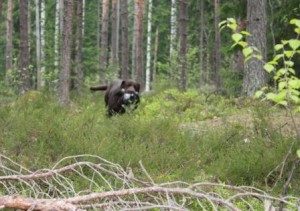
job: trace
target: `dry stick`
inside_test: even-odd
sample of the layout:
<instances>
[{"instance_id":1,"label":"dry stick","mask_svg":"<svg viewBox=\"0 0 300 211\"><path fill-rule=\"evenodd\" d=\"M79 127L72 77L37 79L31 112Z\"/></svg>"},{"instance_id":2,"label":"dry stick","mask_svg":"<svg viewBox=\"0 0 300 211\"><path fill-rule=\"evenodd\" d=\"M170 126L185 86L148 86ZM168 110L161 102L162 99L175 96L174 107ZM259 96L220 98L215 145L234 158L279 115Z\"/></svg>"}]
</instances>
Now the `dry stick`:
<instances>
[{"instance_id":1,"label":"dry stick","mask_svg":"<svg viewBox=\"0 0 300 211\"><path fill-rule=\"evenodd\" d=\"M295 170L300 161L299 158L297 158L293 161L292 165L291 172L290 170L289 176L283 187L281 194L281 197L285 197L285 196L287 193L288 187L292 180L294 175ZM279 210L282 210L284 206L284 204L285 203L281 202L279 208Z\"/></svg>"},{"instance_id":2,"label":"dry stick","mask_svg":"<svg viewBox=\"0 0 300 211\"><path fill-rule=\"evenodd\" d=\"M282 162L271 171L270 171L266 177L267 178L269 178L272 174L274 172L281 167L280 173L278 178L276 180L272 188L273 189L274 189L279 180L282 178L287 161L289 157L292 153L292 149L294 145L295 142L293 142L290 147L288 152L285 156ZM264 182L267 184L267 181Z\"/></svg>"},{"instance_id":3,"label":"dry stick","mask_svg":"<svg viewBox=\"0 0 300 211\"><path fill-rule=\"evenodd\" d=\"M112 191L100 193L94 193L84 196L78 196L70 198L65 200L65 202L75 204L85 203L99 199L109 198L113 198L117 196L125 196L137 194L157 193L180 194L189 195L189 196L202 199L206 199L215 203L216 204L229 208L232 210L240 210L237 208L231 203L224 200L207 195L206 194L198 193L186 188L165 188L157 186L153 187L139 188L135 188L122 190Z\"/></svg>"}]
</instances>

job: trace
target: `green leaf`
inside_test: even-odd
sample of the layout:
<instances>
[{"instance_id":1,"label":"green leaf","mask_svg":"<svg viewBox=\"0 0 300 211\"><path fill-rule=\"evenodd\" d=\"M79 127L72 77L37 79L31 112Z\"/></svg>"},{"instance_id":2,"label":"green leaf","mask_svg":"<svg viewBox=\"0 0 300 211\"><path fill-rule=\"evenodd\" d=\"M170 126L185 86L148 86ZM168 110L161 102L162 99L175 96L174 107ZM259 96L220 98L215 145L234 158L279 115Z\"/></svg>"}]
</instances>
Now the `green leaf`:
<instances>
[{"instance_id":1,"label":"green leaf","mask_svg":"<svg viewBox=\"0 0 300 211\"><path fill-rule=\"evenodd\" d=\"M274 66L268 63L264 65L264 69L269 73L273 71L275 68Z\"/></svg>"},{"instance_id":2,"label":"green leaf","mask_svg":"<svg viewBox=\"0 0 300 211\"><path fill-rule=\"evenodd\" d=\"M234 23L236 23L236 20L233 18L227 18L227 22Z\"/></svg>"},{"instance_id":3,"label":"green leaf","mask_svg":"<svg viewBox=\"0 0 300 211\"><path fill-rule=\"evenodd\" d=\"M292 39L290 41L289 39L289 44L291 48L295 51L296 50L300 47L300 40Z\"/></svg>"},{"instance_id":4,"label":"green leaf","mask_svg":"<svg viewBox=\"0 0 300 211\"><path fill-rule=\"evenodd\" d=\"M277 96L273 93L268 93L267 95L266 93L266 98L270 100L275 101L275 100Z\"/></svg>"},{"instance_id":5,"label":"green leaf","mask_svg":"<svg viewBox=\"0 0 300 211\"><path fill-rule=\"evenodd\" d=\"M242 50L244 56L247 57L253 52L253 49L251 47L247 47Z\"/></svg>"},{"instance_id":6,"label":"green leaf","mask_svg":"<svg viewBox=\"0 0 300 211\"><path fill-rule=\"evenodd\" d=\"M288 102L284 100L277 103L284 106L286 106L288 105Z\"/></svg>"},{"instance_id":7,"label":"green leaf","mask_svg":"<svg viewBox=\"0 0 300 211\"><path fill-rule=\"evenodd\" d=\"M251 34L249 32L245 31L241 31L240 33L247 36L251 36Z\"/></svg>"},{"instance_id":8,"label":"green leaf","mask_svg":"<svg viewBox=\"0 0 300 211\"><path fill-rule=\"evenodd\" d=\"M291 95L290 97L293 102L297 104L299 101L299 97L294 95Z\"/></svg>"},{"instance_id":9,"label":"green leaf","mask_svg":"<svg viewBox=\"0 0 300 211\"><path fill-rule=\"evenodd\" d=\"M237 43L244 37L239 33L235 33L232 35L232 39Z\"/></svg>"},{"instance_id":10,"label":"green leaf","mask_svg":"<svg viewBox=\"0 0 300 211\"><path fill-rule=\"evenodd\" d=\"M281 81L280 83L279 81L278 88L279 91L285 88L287 85L286 81Z\"/></svg>"},{"instance_id":11,"label":"green leaf","mask_svg":"<svg viewBox=\"0 0 300 211\"><path fill-rule=\"evenodd\" d=\"M297 155L300 159L300 149L298 150L297 151Z\"/></svg>"},{"instance_id":12,"label":"green leaf","mask_svg":"<svg viewBox=\"0 0 300 211\"><path fill-rule=\"evenodd\" d=\"M282 44L277 44L277 46L276 44L274 48L276 52L277 51L283 49L284 45Z\"/></svg>"},{"instance_id":13,"label":"green leaf","mask_svg":"<svg viewBox=\"0 0 300 211\"><path fill-rule=\"evenodd\" d=\"M294 66L294 62L292 61L285 61L285 63L284 61L285 65L290 66L288 67L293 67Z\"/></svg>"},{"instance_id":14,"label":"green leaf","mask_svg":"<svg viewBox=\"0 0 300 211\"><path fill-rule=\"evenodd\" d=\"M294 31L298 34L300 34L300 26L299 28L295 28L295 30Z\"/></svg>"},{"instance_id":15,"label":"green leaf","mask_svg":"<svg viewBox=\"0 0 300 211\"><path fill-rule=\"evenodd\" d=\"M225 21L221 21L218 25L220 27L226 24L227 23L226 19Z\"/></svg>"},{"instance_id":16,"label":"green leaf","mask_svg":"<svg viewBox=\"0 0 300 211\"><path fill-rule=\"evenodd\" d=\"M246 48L244 47L248 46L248 43L244 41L239 41L238 43L241 47Z\"/></svg>"},{"instance_id":17,"label":"green leaf","mask_svg":"<svg viewBox=\"0 0 300 211\"><path fill-rule=\"evenodd\" d=\"M262 60L263 58L264 57L260 54L252 56L258 59L258 60Z\"/></svg>"},{"instance_id":18,"label":"green leaf","mask_svg":"<svg viewBox=\"0 0 300 211\"><path fill-rule=\"evenodd\" d=\"M300 80L298 79L292 79L291 81L290 79L288 83L289 85L292 89L299 89L300 87Z\"/></svg>"},{"instance_id":19,"label":"green leaf","mask_svg":"<svg viewBox=\"0 0 300 211\"><path fill-rule=\"evenodd\" d=\"M293 56L294 52L292 51L284 51L284 53L287 58L291 58Z\"/></svg>"},{"instance_id":20,"label":"green leaf","mask_svg":"<svg viewBox=\"0 0 300 211\"><path fill-rule=\"evenodd\" d=\"M274 58L273 60L277 61L285 56L283 55L285 54L277 54Z\"/></svg>"},{"instance_id":21,"label":"green leaf","mask_svg":"<svg viewBox=\"0 0 300 211\"><path fill-rule=\"evenodd\" d=\"M254 96L254 98L260 98L264 93L264 92L260 90L256 92Z\"/></svg>"},{"instance_id":22,"label":"green leaf","mask_svg":"<svg viewBox=\"0 0 300 211\"><path fill-rule=\"evenodd\" d=\"M300 27L300 20L298 19L292 19L291 21L290 19L290 24L293 24L299 27Z\"/></svg>"}]
</instances>

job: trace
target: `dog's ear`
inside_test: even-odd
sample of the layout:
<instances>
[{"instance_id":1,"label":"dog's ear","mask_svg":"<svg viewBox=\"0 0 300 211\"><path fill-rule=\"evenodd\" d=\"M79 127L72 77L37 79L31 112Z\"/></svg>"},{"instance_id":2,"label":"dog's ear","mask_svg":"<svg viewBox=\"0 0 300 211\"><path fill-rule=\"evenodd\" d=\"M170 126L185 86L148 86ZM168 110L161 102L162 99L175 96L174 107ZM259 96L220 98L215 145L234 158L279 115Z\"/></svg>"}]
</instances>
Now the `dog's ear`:
<instances>
[{"instance_id":1,"label":"dog's ear","mask_svg":"<svg viewBox=\"0 0 300 211\"><path fill-rule=\"evenodd\" d=\"M139 92L140 90L140 84L136 82L134 86L136 91Z\"/></svg>"}]
</instances>

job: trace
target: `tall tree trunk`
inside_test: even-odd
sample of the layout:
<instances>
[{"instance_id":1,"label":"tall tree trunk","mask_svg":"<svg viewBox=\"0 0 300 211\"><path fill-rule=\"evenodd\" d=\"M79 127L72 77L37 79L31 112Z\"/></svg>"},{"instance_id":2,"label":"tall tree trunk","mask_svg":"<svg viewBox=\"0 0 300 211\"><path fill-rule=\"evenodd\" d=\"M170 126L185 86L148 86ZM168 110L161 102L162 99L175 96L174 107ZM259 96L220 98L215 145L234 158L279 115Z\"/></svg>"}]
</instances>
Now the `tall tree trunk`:
<instances>
[{"instance_id":1,"label":"tall tree trunk","mask_svg":"<svg viewBox=\"0 0 300 211\"><path fill-rule=\"evenodd\" d=\"M181 0L179 3L179 38L180 42L179 51L179 67L180 73L179 84L179 88L182 92L183 91L186 89L186 64L187 42L187 20L188 16L187 5L187 0Z\"/></svg>"},{"instance_id":2,"label":"tall tree trunk","mask_svg":"<svg viewBox=\"0 0 300 211\"><path fill-rule=\"evenodd\" d=\"M248 22L247 27L248 25L247 31L252 35L247 38L248 45L257 47L260 51L264 59L266 59L266 0L247 0L247 18ZM256 91L263 87L267 82L267 75L263 68L263 62L255 58L253 58L245 63L245 69L243 83L242 94L248 97L252 97Z\"/></svg>"},{"instance_id":3,"label":"tall tree trunk","mask_svg":"<svg viewBox=\"0 0 300 211\"><path fill-rule=\"evenodd\" d=\"M170 30L170 42L169 51L170 69L169 74L173 79L173 77L176 78L178 73L177 68L177 59L174 53L177 47L177 7L177 0L172 0L171 3L171 11Z\"/></svg>"},{"instance_id":4,"label":"tall tree trunk","mask_svg":"<svg viewBox=\"0 0 300 211\"><path fill-rule=\"evenodd\" d=\"M149 0L148 3L148 14L147 39L147 45L146 68L146 74L145 89L146 93L148 91L150 91L151 73L150 69L151 67L151 44L152 20L152 0Z\"/></svg>"},{"instance_id":5,"label":"tall tree trunk","mask_svg":"<svg viewBox=\"0 0 300 211\"><path fill-rule=\"evenodd\" d=\"M76 62L75 60L76 65L75 69L76 73L75 87L78 93L80 94L82 93L82 89L84 77L83 73L82 64L82 50L83 30L83 0L77 0L77 8L76 15L77 21L76 40Z\"/></svg>"},{"instance_id":6,"label":"tall tree trunk","mask_svg":"<svg viewBox=\"0 0 300 211\"><path fill-rule=\"evenodd\" d=\"M35 0L35 18L36 36L36 56L37 74L37 89L39 90L42 88L43 84L42 85L43 78L41 70L41 41L40 24L40 2L39 0Z\"/></svg>"},{"instance_id":7,"label":"tall tree trunk","mask_svg":"<svg viewBox=\"0 0 300 211\"><path fill-rule=\"evenodd\" d=\"M108 42L108 31L109 13L109 0L103 0L102 3L102 20L101 37L100 60L99 58L100 66L99 64L100 74L100 84L104 84L105 82L105 71L107 67L107 60Z\"/></svg>"},{"instance_id":8,"label":"tall tree trunk","mask_svg":"<svg viewBox=\"0 0 300 211\"><path fill-rule=\"evenodd\" d=\"M205 68L204 61L204 54L205 50L204 43L204 39L205 25L206 27L205 20L205 13L204 15L205 9L205 0L199 0L201 1L200 4L200 45L199 60L200 64L199 77L199 83L200 87L201 85L205 80L204 79L204 73L206 72L204 68Z\"/></svg>"},{"instance_id":9,"label":"tall tree trunk","mask_svg":"<svg viewBox=\"0 0 300 211\"><path fill-rule=\"evenodd\" d=\"M132 20L133 20L132 26L133 24L133 30L132 43L132 47L131 64L131 78L136 78L136 57L135 59L136 53L136 38L135 34L136 30L136 5L135 1L137 0L129 0L132 2L133 8L133 16Z\"/></svg>"},{"instance_id":10,"label":"tall tree trunk","mask_svg":"<svg viewBox=\"0 0 300 211\"><path fill-rule=\"evenodd\" d=\"M12 71L13 67L13 47L12 36L13 18L12 14L13 12L13 0L8 0L7 13L7 17L6 36L6 79L8 84L10 83L11 79L11 75L10 71Z\"/></svg>"},{"instance_id":11,"label":"tall tree trunk","mask_svg":"<svg viewBox=\"0 0 300 211\"><path fill-rule=\"evenodd\" d=\"M40 86L39 88L41 88L45 86L45 76L44 78L45 72L45 21L46 15L45 4L45 0L41 0L40 14L40 45L41 51L40 49L40 54L41 70L40 68L41 73L41 77Z\"/></svg>"},{"instance_id":12,"label":"tall tree trunk","mask_svg":"<svg viewBox=\"0 0 300 211\"><path fill-rule=\"evenodd\" d=\"M61 11L60 4L61 6L60 1L62 0L56 0L55 23L54 40L54 67L55 75L56 77L58 73L59 63L59 56L60 32L60 22L62 22L62 20L60 20L60 15Z\"/></svg>"},{"instance_id":13,"label":"tall tree trunk","mask_svg":"<svg viewBox=\"0 0 300 211\"><path fill-rule=\"evenodd\" d=\"M117 20L118 12L118 0L112 0L112 23L111 40L111 63L114 67L115 66L118 64L118 60L117 43L117 39L118 29L117 30L118 23L117 25L118 19Z\"/></svg>"},{"instance_id":14,"label":"tall tree trunk","mask_svg":"<svg viewBox=\"0 0 300 211\"><path fill-rule=\"evenodd\" d=\"M2 17L3 1L1 0L0 1L0 17ZM0 24L0 30L1 32L2 21L1 19Z\"/></svg>"},{"instance_id":15,"label":"tall tree trunk","mask_svg":"<svg viewBox=\"0 0 300 211\"><path fill-rule=\"evenodd\" d=\"M29 42L28 35L28 0L24 0L20 1L20 56L19 61L20 61L19 65L20 73L20 92L23 93L27 92L30 88L30 83L29 64L29 49L28 40Z\"/></svg>"},{"instance_id":16,"label":"tall tree trunk","mask_svg":"<svg viewBox=\"0 0 300 211\"><path fill-rule=\"evenodd\" d=\"M156 81L157 67L157 63L158 47L158 37L159 29L157 26L156 29L155 38L154 55L153 68L152 75L153 73L152 77L152 81L156 82L154 81Z\"/></svg>"},{"instance_id":17,"label":"tall tree trunk","mask_svg":"<svg viewBox=\"0 0 300 211\"><path fill-rule=\"evenodd\" d=\"M176 11L176 4L177 6L176 0L172 0L171 9L171 21L170 25L171 23L170 38L170 57L172 60L172 55L174 50L174 46L176 42L177 32L176 33L177 28Z\"/></svg>"},{"instance_id":18,"label":"tall tree trunk","mask_svg":"<svg viewBox=\"0 0 300 211\"><path fill-rule=\"evenodd\" d=\"M70 80L70 76L71 54L71 38L72 28L73 4L73 0L64 0L64 18L63 27L62 44L61 63L61 67L59 79L58 96L58 103L61 105L65 106L69 104L69 98Z\"/></svg>"},{"instance_id":19,"label":"tall tree trunk","mask_svg":"<svg viewBox=\"0 0 300 211\"><path fill-rule=\"evenodd\" d=\"M136 79L139 84L140 82L141 88L141 90L144 90L145 86L144 72L143 59L143 29L144 9L144 0L135 0L136 5L135 6L136 11L135 14L135 22L136 26L135 35L136 39L135 48L135 66L136 70L135 71L136 75Z\"/></svg>"},{"instance_id":20,"label":"tall tree trunk","mask_svg":"<svg viewBox=\"0 0 300 211\"><path fill-rule=\"evenodd\" d=\"M215 12L214 14L215 32L215 75L216 89L219 90L221 89L222 83L220 75L221 67L221 42L219 26L220 20L220 0L215 0L214 5Z\"/></svg>"},{"instance_id":21,"label":"tall tree trunk","mask_svg":"<svg viewBox=\"0 0 300 211\"><path fill-rule=\"evenodd\" d=\"M121 78L124 79L128 79L129 77L129 53L128 34L128 10L127 5L128 7L127 0L121 0L121 46L122 50L121 59Z\"/></svg>"}]
</instances>

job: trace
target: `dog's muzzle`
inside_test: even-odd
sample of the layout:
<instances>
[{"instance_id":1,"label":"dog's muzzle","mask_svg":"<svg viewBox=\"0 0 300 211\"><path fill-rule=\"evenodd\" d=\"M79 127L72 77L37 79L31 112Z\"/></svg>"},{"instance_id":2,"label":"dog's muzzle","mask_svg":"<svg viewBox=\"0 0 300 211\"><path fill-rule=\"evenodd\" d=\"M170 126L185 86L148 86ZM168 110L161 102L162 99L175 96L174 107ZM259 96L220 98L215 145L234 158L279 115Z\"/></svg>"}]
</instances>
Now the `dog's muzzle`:
<instances>
[{"instance_id":1,"label":"dog's muzzle","mask_svg":"<svg viewBox=\"0 0 300 211\"><path fill-rule=\"evenodd\" d=\"M140 99L139 95L136 91L135 93L124 93L123 98L123 105L130 105L139 103Z\"/></svg>"}]
</instances>

